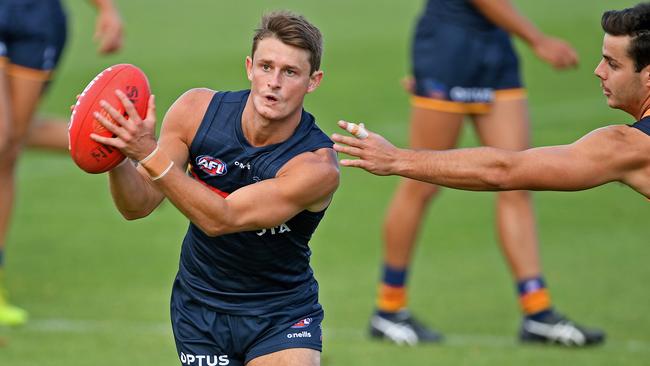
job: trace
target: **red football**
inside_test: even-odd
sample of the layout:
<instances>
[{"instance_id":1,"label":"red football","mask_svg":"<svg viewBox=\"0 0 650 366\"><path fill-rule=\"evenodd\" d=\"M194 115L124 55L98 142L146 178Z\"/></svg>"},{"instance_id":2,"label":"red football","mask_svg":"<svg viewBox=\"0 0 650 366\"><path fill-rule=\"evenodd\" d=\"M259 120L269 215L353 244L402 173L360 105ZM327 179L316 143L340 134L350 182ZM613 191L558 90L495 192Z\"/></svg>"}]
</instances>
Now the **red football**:
<instances>
[{"instance_id":1,"label":"red football","mask_svg":"<svg viewBox=\"0 0 650 366\"><path fill-rule=\"evenodd\" d=\"M93 116L93 112L97 111L111 119L111 118L98 103L103 99L118 110L122 115L126 116L125 110L115 93L117 89L125 93L136 109L141 118L145 119L150 92L149 82L145 74L136 66L129 64L119 64L109 67L100 73L89 83L81 94L73 109L68 130L69 146L70 153L74 161L80 168L89 173L103 173L117 166L126 157L116 148L98 143L90 138L91 133L109 137L113 137L112 133L102 126Z\"/></svg>"}]
</instances>

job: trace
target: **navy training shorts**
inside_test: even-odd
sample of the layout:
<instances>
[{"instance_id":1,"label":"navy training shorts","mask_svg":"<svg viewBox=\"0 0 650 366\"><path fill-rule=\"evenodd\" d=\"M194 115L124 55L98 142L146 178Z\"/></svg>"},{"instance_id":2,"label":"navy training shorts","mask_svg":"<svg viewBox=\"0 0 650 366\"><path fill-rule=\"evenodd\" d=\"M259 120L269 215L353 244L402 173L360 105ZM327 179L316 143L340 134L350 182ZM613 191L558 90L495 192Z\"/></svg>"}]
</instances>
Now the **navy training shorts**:
<instances>
[{"instance_id":1,"label":"navy training shorts","mask_svg":"<svg viewBox=\"0 0 650 366\"><path fill-rule=\"evenodd\" d=\"M231 366L242 366L257 357L279 351L294 348L307 348L322 351L322 331L321 324L325 314L321 308L309 314L271 314L260 316L244 316L219 313L206 307L189 297L176 280L171 301L171 321L178 354L181 365L190 366L226 365Z\"/></svg>"},{"instance_id":2,"label":"navy training shorts","mask_svg":"<svg viewBox=\"0 0 650 366\"><path fill-rule=\"evenodd\" d=\"M0 64L10 63L10 73L28 77L47 79L50 73L58 64L65 44L67 31L66 22L66 16L59 0L1 0L0 5Z\"/></svg>"},{"instance_id":3,"label":"navy training shorts","mask_svg":"<svg viewBox=\"0 0 650 366\"><path fill-rule=\"evenodd\" d=\"M519 63L510 38L506 32L500 29L483 31L467 29L457 25L441 22L432 22L422 18L417 26L412 47L412 70L415 81L412 105L425 108L458 113L485 113L489 111L490 103L496 99L525 98L525 94L520 77Z\"/></svg>"}]
</instances>

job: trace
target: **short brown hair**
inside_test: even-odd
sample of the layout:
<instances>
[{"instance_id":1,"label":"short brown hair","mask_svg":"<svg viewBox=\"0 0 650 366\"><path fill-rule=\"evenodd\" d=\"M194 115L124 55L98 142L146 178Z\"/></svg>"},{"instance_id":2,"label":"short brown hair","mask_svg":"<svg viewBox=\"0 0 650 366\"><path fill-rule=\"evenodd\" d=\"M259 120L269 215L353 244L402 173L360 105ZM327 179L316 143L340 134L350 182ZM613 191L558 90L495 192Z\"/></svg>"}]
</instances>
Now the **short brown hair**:
<instances>
[{"instance_id":1,"label":"short brown hair","mask_svg":"<svg viewBox=\"0 0 650 366\"><path fill-rule=\"evenodd\" d=\"M650 64L650 3L640 3L633 7L620 10L611 10L604 13L601 20L601 26L606 33L613 36L631 36L631 41L627 53L631 57L635 64L635 71L639 72L646 66Z\"/></svg>"},{"instance_id":2,"label":"short brown hair","mask_svg":"<svg viewBox=\"0 0 650 366\"><path fill-rule=\"evenodd\" d=\"M263 15L259 28L255 30L251 56L255 53L259 41L268 37L274 37L288 45L307 50L310 54L310 74L319 69L323 50L323 46L322 35L318 28L313 25L302 16L288 11L279 11Z\"/></svg>"}]
</instances>

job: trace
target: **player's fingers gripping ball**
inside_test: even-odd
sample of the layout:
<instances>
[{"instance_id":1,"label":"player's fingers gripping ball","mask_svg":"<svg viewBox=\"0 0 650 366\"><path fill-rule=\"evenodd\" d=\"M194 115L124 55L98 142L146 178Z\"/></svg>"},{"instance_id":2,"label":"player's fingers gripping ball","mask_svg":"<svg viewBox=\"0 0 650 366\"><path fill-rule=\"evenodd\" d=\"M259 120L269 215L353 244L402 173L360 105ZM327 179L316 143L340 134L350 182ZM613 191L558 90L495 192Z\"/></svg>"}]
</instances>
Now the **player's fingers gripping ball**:
<instances>
[{"instance_id":1,"label":"player's fingers gripping ball","mask_svg":"<svg viewBox=\"0 0 650 366\"><path fill-rule=\"evenodd\" d=\"M354 136L360 139L364 139L368 137L368 133L363 123L358 124L358 125L354 123L348 122L346 127L346 131L350 133Z\"/></svg>"},{"instance_id":2,"label":"player's fingers gripping ball","mask_svg":"<svg viewBox=\"0 0 650 366\"><path fill-rule=\"evenodd\" d=\"M73 108L68 131L70 153L74 161L80 168L89 173L101 173L112 169L126 158L117 148L99 143L91 139L90 135L94 133L104 137L114 137L114 135L95 118L94 112L98 112L115 124L120 125L101 107L100 103L103 99L128 120L128 114L120 100L115 94L115 90L121 90L131 102L141 118L145 118L150 94L150 89L147 77L138 67L128 64L119 64L110 67L103 71L93 79L79 96Z\"/></svg>"}]
</instances>

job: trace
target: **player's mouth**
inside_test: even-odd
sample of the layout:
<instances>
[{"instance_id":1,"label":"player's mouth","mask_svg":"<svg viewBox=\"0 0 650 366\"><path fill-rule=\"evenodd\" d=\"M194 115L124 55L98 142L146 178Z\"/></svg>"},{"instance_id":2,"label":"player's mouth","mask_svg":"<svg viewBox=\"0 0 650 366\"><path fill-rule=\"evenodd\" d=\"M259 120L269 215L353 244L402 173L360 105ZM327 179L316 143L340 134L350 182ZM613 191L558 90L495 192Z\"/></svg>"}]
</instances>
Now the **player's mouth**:
<instances>
[{"instance_id":1,"label":"player's mouth","mask_svg":"<svg viewBox=\"0 0 650 366\"><path fill-rule=\"evenodd\" d=\"M268 94L264 96L264 98L267 102L271 103L275 103L279 101L279 98L273 95Z\"/></svg>"},{"instance_id":2,"label":"player's mouth","mask_svg":"<svg viewBox=\"0 0 650 366\"><path fill-rule=\"evenodd\" d=\"M602 91L603 89L603 93L605 96L609 96L611 95L611 91L603 85L601 85Z\"/></svg>"}]
</instances>

